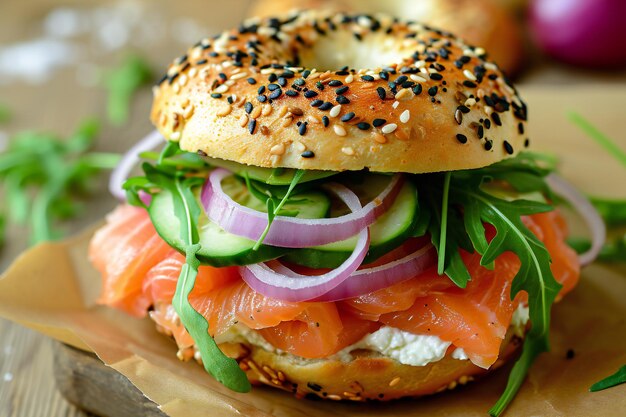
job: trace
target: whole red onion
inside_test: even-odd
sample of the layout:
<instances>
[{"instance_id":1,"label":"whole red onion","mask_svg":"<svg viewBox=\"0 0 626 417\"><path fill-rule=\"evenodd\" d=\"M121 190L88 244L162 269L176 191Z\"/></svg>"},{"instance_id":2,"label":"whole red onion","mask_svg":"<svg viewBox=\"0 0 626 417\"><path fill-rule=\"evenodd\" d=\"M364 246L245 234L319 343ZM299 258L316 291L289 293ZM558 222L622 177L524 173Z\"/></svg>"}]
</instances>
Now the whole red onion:
<instances>
[{"instance_id":1,"label":"whole red onion","mask_svg":"<svg viewBox=\"0 0 626 417\"><path fill-rule=\"evenodd\" d=\"M613 67L626 65L626 0L533 0L530 9L530 23L535 39L543 50L550 55L558 59L571 64L588 67Z\"/></svg>"}]
</instances>

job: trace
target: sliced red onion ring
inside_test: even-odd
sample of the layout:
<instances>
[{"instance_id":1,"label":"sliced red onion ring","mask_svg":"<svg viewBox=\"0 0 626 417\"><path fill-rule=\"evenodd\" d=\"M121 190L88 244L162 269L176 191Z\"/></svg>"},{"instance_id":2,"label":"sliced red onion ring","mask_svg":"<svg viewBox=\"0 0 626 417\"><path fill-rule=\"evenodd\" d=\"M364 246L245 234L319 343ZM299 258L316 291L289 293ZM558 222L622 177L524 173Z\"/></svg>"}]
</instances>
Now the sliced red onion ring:
<instances>
[{"instance_id":1,"label":"sliced red onion ring","mask_svg":"<svg viewBox=\"0 0 626 417\"><path fill-rule=\"evenodd\" d=\"M395 199L401 187L403 179L402 174L395 174L384 190L368 204L349 214L340 217L320 219L307 219L282 216L276 216L263 243L273 246L292 248L302 248L322 245L347 239L355 235L370 225L389 208ZM227 232L253 240L258 240L267 225L267 214L241 205L232 200L223 190L221 186L221 180L232 173L224 169L218 168L211 173L202 190L202 202L208 217Z\"/></svg>"},{"instance_id":2,"label":"sliced red onion ring","mask_svg":"<svg viewBox=\"0 0 626 417\"><path fill-rule=\"evenodd\" d=\"M602 218L587 198L578 191L575 187L559 176L555 174L550 174L546 179L549 186L559 195L568 201L577 211L586 222L592 236L592 241L591 248L586 252L579 255L579 260L582 266L588 265L595 260L604 245L606 237L606 227Z\"/></svg>"},{"instance_id":3,"label":"sliced red onion ring","mask_svg":"<svg viewBox=\"0 0 626 417\"><path fill-rule=\"evenodd\" d=\"M338 286L353 274L363 261L369 248L370 239L369 228L364 228L359 232L356 246L350 257L337 268L321 275L311 276L298 274L286 267L282 266L283 273L276 272L267 263L261 263L240 267L240 273L247 284L256 291L269 297L288 301L297 302L315 299L327 293ZM359 211L362 207L357 196L347 188L338 184L333 184L326 186L334 193L354 212Z\"/></svg>"},{"instance_id":4,"label":"sliced red onion ring","mask_svg":"<svg viewBox=\"0 0 626 417\"><path fill-rule=\"evenodd\" d=\"M153 149L166 140L164 138L159 132L155 130L136 143L123 157L118 165L111 174L109 182L109 192L120 201L126 201L126 196L122 187L129 175L131 171L140 160L139 154Z\"/></svg>"},{"instance_id":5,"label":"sliced red onion ring","mask_svg":"<svg viewBox=\"0 0 626 417\"><path fill-rule=\"evenodd\" d=\"M364 269L360 269L352 273L350 277L328 292L311 301L324 302L329 302L342 300L356 297L374 292L420 275L427 269L436 264L437 256L434 248L429 242L412 253L400 259L378 266ZM274 261L273 269L278 273L289 274L291 270L278 261Z\"/></svg>"}]
</instances>

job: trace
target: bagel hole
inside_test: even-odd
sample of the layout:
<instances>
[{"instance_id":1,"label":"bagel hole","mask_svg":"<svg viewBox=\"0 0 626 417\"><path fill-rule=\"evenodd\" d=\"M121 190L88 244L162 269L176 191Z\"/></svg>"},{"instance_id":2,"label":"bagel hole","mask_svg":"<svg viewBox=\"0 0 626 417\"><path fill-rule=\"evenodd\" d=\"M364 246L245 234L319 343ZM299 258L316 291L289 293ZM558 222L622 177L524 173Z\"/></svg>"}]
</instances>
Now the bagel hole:
<instances>
[{"instance_id":1,"label":"bagel hole","mask_svg":"<svg viewBox=\"0 0 626 417\"><path fill-rule=\"evenodd\" d=\"M402 51L400 44L401 40L383 33L374 33L363 36L362 40L357 40L351 32L343 31L319 37L311 47L300 51L300 65L306 68L314 68L320 71L336 71L346 66L352 69L373 69L382 68L394 63L399 63L410 57L412 52L408 50Z\"/></svg>"}]
</instances>

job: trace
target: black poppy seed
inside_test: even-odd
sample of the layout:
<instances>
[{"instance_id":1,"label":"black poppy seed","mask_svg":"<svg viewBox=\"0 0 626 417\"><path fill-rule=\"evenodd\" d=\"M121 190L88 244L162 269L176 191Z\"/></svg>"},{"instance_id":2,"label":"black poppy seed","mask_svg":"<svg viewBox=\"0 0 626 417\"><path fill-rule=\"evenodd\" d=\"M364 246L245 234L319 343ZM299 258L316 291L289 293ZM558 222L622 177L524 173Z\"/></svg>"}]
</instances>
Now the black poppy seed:
<instances>
[{"instance_id":1,"label":"black poppy seed","mask_svg":"<svg viewBox=\"0 0 626 417\"><path fill-rule=\"evenodd\" d=\"M457 134L456 137L456 138L461 144L465 144L467 141L467 137L465 135L461 134Z\"/></svg>"},{"instance_id":2,"label":"black poppy seed","mask_svg":"<svg viewBox=\"0 0 626 417\"><path fill-rule=\"evenodd\" d=\"M529 147L530 143L530 142L529 138L526 138L524 142L524 147Z\"/></svg>"},{"instance_id":3,"label":"black poppy seed","mask_svg":"<svg viewBox=\"0 0 626 417\"><path fill-rule=\"evenodd\" d=\"M253 85L257 83L256 79L255 79L251 77L249 78L247 78L247 82L251 85Z\"/></svg>"},{"instance_id":4,"label":"black poppy seed","mask_svg":"<svg viewBox=\"0 0 626 417\"><path fill-rule=\"evenodd\" d=\"M227 80L227 78L226 74L222 73L219 73L218 75L220 79L225 80L223 81Z\"/></svg>"},{"instance_id":5,"label":"black poppy seed","mask_svg":"<svg viewBox=\"0 0 626 417\"><path fill-rule=\"evenodd\" d=\"M336 97L336 101L340 104L349 104L350 102L350 100L344 96L342 95L340 95Z\"/></svg>"},{"instance_id":6,"label":"black poppy seed","mask_svg":"<svg viewBox=\"0 0 626 417\"><path fill-rule=\"evenodd\" d=\"M217 99L222 98L222 94L218 93L213 93L212 92L211 97Z\"/></svg>"},{"instance_id":7,"label":"black poppy seed","mask_svg":"<svg viewBox=\"0 0 626 417\"><path fill-rule=\"evenodd\" d=\"M167 74L163 75L157 82L156 85L159 86L168 79L168 75Z\"/></svg>"},{"instance_id":8,"label":"black poppy seed","mask_svg":"<svg viewBox=\"0 0 626 417\"><path fill-rule=\"evenodd\" d=\"M282 87L285 87L287 84L287 79L284 77L280 77L277 79L277 83Z\"/></svg>"},{"instance_id":9,"label":"black poppy seed","mask_svg":"<svg viewBox=\"0 0 626 417\"><path fill-rule=\"evenodd\" d=\"M213 51L209 53L209 56L212 57L217 57L219 54L217 52Z\"/></svg>"},{"instance_id":10,"label":"black poppy seed","mask_svg":"<svg viewBox=\"0 0 626 417\"><path fill-rule=\"evenodd\" d=\"M467 106L463 105L459 105L461 106L458 106L458 109L465 114L469 113L470 111L470 110Z\"/></svg>"},{"instance_id":11,"label":"black poppy seed","mask_svg":"<svg viewBox=\"0 0 626 417\"><path fill-rule=\"evenodd\" d=\"M248 129L250 134L254 134L256 127L256 123L257 125L256 119L251 119L248 125Z\"/></svg>"},{"instance_id":12,"label":"black poppy seed","mask_svg":"<svg viewBox=\"0 0 626 417\"><path fill-rule=\"evenodd\" d=\"M490 129L491 127L491 121L489 119L485 119L483 122L486 129Z\"/></svg>"},{"instance_id":13,"label":"black poppy seed","mask_svg":"<svg viewBox=\"0 0 626 417\"><path fill-rule=\"evenodd\" d=\"M371 126L369 123L364 122L361 122L357 124L357 127L361 130L368 130L372 127Z\"/></svg>"},{"instance_id":14,"label":"black poppy seed","mask_svg":"<svg viewBox=\"0 0 626 417\"><path fill-rule=\"evenodd\" d=\"M441 74L437 73L432 73L431 75L430 73L430 78L434 80L439 81L443 79L443 76Z\"/></svg>"},{"instance_id":15,"label":"black poppy seed","mask_svg":"<svg viewBox=\"0 0 626 417\"><path fill-rule=\"evenodd\" d=\"M176 64L179 65L187 61L188 57L187 55L182 55L176 60Z\"/></svg>"},{"instance_id":16,"label":"black poppy seed","mask_svg":"<svg viewBox=\"0 0 626 417\"><path fill-rule=\"evenodd\" d=\"M486 141L484 145L484 149L487 151L491 150L493 147L493 141L489 139L486 139Z\"/></svg>"},{"instance_id":17,"label":"black poppy seed","mask_svg":"<svg viewBox=\"0 0 626 417\"><path fill-rule=\"evenodd\" d=\"M208 61L207 59L203 59L198 61L197 60L196 65L203 65L207 63Z\"/></svg>"},{"instance_id":18,"label":"black poppy seed","mask_svg":"<svg viewBox=\"0 0 626 417\"><path fill-rule=\"evenodd\" d=\"M439 49L439 55L444 59L448 59L449 55L450 52L446 49L442 47L442 48Z\"/></svg>"},{"instance_id":19,"label":"black poppy seed","mask_svg":"<svg viewBox=\"0 0 626 417\"><path fill-rule=\"evenodd\" d=\"M322 118L322 122L324 127L328 127L329 125L329 118L327 116L323 116Z\"/></svg>"},{"instance_id":20,"label":"black poppy seed","mask_svg":"<svg viewBox=\"0 0 626 417\"><path fill-rule=\"evenodd\" d=\"M298 131L301 136L303 136L306 134L307 128L307 122L304 122L299 126ZM314 156L313 152L310 151L305 151L306 154L306 152L310 152L310 156L304 156L304 153L301 155L308 158L309 158Z\"/></svg>"},{"instance_id":21,"label":"black poppy seed","mask_svg":"<svg viewBox=\"0 0 626 417\"><path fill-rule=\"evenodd\" d=\"M337 87L343 85L343 83L341 81L337 80L332 80L327 84L332 87Z\"/></svg>"},{"instance_id":22,"label":"black poppy seed","mask_svg":"<svg viewBox=\"0 0 626 417\"><path fill-rule=\"evenodd\" d=\"M265 92L266 88L265 86L260 86L257 91L258 94L263 94Z\"/></svg>"},{"instance_id":23,"label":"black poppy seed","mask_svg":"<svg viewBox=\"0 0 626 417\"><path fill-rule=\"evenodd\" d=\"M312 107L318 107L322 105L324 103L323 100L315 99L317 100L313 100L310 104Z\"/></svg>"},{"instance_id":24,"label":"black poppy seed","mask_svg":"<svg viewBox=\"0 0 626 417\"><path fill-rule=\"evenodd\" d=\"M404 88L412 88L417 83L410 81L406 81L402 83L401 87Z\"/></svg>"},{"instance_id":25,"label":"black poppy seed","mask_svg":"<svg viewBox=\"0 0 626 417\"><path fill-rule=\"evenodd\" d=\"M385 71L383 71L379 73L380 78L384 80L389 80L389 73Z\"/></svg>"},{"instance_id":26,"label":"black poppy seed","mask_svg":"<svg viewBox=\"0 0 626 417\"><path fill-rule=\"evenodd\" d=\"M269 95L270 100L271 99L276 99L282 95L282 90L280 89L278 89L274 91Z\"/></svg>"},{"instance_id":27,"label":"black poppy seed","mask_svg":"<svg viewBox=\"0 0 626 417\"><path fill-rule=\"evenodd\" d=\"M513 154L514 150L512 146L508 141L504 140L503 145L505 150L509 155Z\"/></svg>"},{"instance_id":28,"label":"black poppy seed","mask_svg":"<svg viewBox=\"0 0 626 417\"><path fill-rule=\"evenodd\" d=\"M350 74L349 71L343 70L342 70L335 72L336 75L345 76L343 75L348 75Z\"/></svg>"},{"instance_id":29,"label":"black poppy seed","mask_svg":"<svg viewBox=\"0 0 626 417\"><path fill-rule=\"evenodd\" d=\"M498 126L502 126L502 123L500 118L498 114L494 112L494 113L491 114L491 117L494 123Z\"/></svg>"},{"instance_id":30,"label":"black poppy seed","mask_svg":"<svg viewBox=\"0 0 626 417\"><path fill-rule=\"evenodd\" d=\"M401 75L403 76L399 76L395 81L395 83L398 85L400 85L409 79L408 78L406 75Z\"/></svg>"},{"instance_id":31,"label":"black poppy seed","mask_svg":"<svg viewBox=\"0 0 626 417\"><path fill-rule=\"evenodd\" d=\"M432 103L436 103L438 101L433 97L431 97L430 100Z\"/></svg>"},{"instance_id":32,"label":"black poppy seed","mask_svg":"<svg viewBox=\"0 0 626 417\"><path fill-rule=\"evenodd\" d=\"M312 90L309 90L305 92L304 95L306 98L312 98L318 95L318 93Z\"/></svg>"},{"instance_id":33,"label":"black poppy seed","mask_svg":"<svg viewBox=\"0 0 626 417\"><path fill-rule=\"evenodd\" d=\"M455 122L456 120L457 124L461 125L463 120L463 114L460 109L457 108L454 114Z\"/></svg>"},{"instance_id":34,"label":"black poppy seed","mask_svg":"<svg viewBox=\"0 0 626 417\"><path fill-rule=\"evenodd\" d=\"M433 86L428 89L428 94L432 97L433 97L437 94L438 90L438 88L437 86Z\"/></svg>"},{"instance_id":35,"label":"black poppy seed","mask_svg":"<svg viewBox=\"0 0 626 417\"><path fill-rule=\"evenodd\" d=\"M178 78L180 74L178 72L172 75L173 76L168 77L168 82L170 85Z\"/></svg>"},{"instance_id":36,"label":"black poppy seed","mask_svg":"<svg viewBox=\"0 0 626 417\"><path fill-rule=\"evenodd\" d=\"M323 104L319 106L319 109L325 111L330 110L333 106L334 105L330 102L324 102Z\"/></svg>"},{"instance_id":37,"label":"black poppy seed","mask_svg":"<svg viewBox=\"0 0 626 417\"><path fill-rule=\"evenodd\" d=\"M305 85L305 80L301 78L299 78L295 80L294 83L297 86L301 86Z\"/></svg>"},{"instance_id":38,"label":"black poppy seed","mask_svg":"<svg viewBox=\"0 0 626 417\"><path fill-rule=\"evenodd\" d=\"M347 86L343 86L341 87L336 89L335 92L337 95L341 95L346 93L349 89L349 87Z\"/></svg>"},{"instance_id":39,"label":"black poppy seed","mask_svg":"<svg viewBox=\"0 0 626 417\"><path fill-rule=\"evenodd\" d=\"M460 57L459 60L465 64L470 62L471 58L468 56L464 55Z\"/></svg>"},{"instance_id":40,"label":"black poppy seed","mask_svg":"<svg viewBox=\"0 0 626 417\"><path fill-rule=\"evenodd\" d=\"M275 82L278 78L278 77L275 73L271 73L268 78L269 81L271 82Z\"/></svg>"},{"instance_id":41,"label":"black poppy seed","mask_svg":"<svg viewBox=\"0 0 626 417\"><path fill-rule=\"evenodd\" d=\"M355 113L354 112L351 112L347 113L341 117L341 121L344 122L348 122L354 118L355 117Z\"/></svg>"},{"instance_id":42,"label":"black poppy seed","mask_svg":"<svg viewBox=\"0 0 626 417\"><path fill-rule=\"evenodd\" d=\"M385 100L386 96L386 90L382 87L377 87L377 89L376 90L378 95L381 100Z\"/></svg>"},{"instance_id":43,"label":"black poppy seed","mask_svg":"<svg viewBox=\"0 0 626 417\"><path fill-rule=\"evenodd\" d=\"M469 88L476 88L477 86L478 85L473 82L468 80L465 80L463 83L463 85Z\"/></svg>"},{"instance_id":44,"label":"black poppy seed","mask_svg":"<svg viewBox=\"0 0 626 417\"><path fill-rule=\"evenodd\" d=\"M523 123L519 122L521 123L518 123L518 131L520 135L523 135L524 133L524 127Z\"/></svg>"},{"instance_id":45,"label":"black poppy seed","mask_svg":"<svg viewBox=\"0 0 626 417\"><path fill-rule=\"evenodd\" d=\"M572 349L568 349L566 353L566 359L570 360L574 358L575 356L575 351Z\"/></svg>"},{"instance_id":46,"label":"black poppy seed","mask_svg":"<svg viewBox=\"0 0 626 417\"><path fill-rule=\"evenodd\" d=\"M248 102L246 102L244 106L245 112L248 114L252 113L253 107L252 103Z\"/></svg>"},{"instance_id":47,"label":"black poppy seed","mask_svg":"<svg viewBox=\"0 0 626 417\"><path fill-rule=\"evenodd\" d=\"M385 124L387 121L384 119L376 118L378 119L374 119L372 123L374 127L379 127Z\"/></svg>"},{"instance_id":48,"label":"black poppy seed","mask_svg":"<svg viewBox=\"0 0 626 417\"><path fill-rule=\"evenodd\" d=\"M316 392L318 392L322 390L322 387L318 384L312 382L308 382L307 385L307 387Z\"/></svg>"},{"instance_id":49,"label":"black poppy seed","mask_svg":"<svg viewBox=\"0 0 626 417\"><path fill-rule=\"evenodd\" d=\"M257 100L262 103L263 103L267 101L267 97L263 95L259 95L258 97L257 95Z\"/></svg>"},{"instance_id":50,"label":"black poppy seed","mask_svg":"<svg viewBox=\"0 0 626 417\"><path fill-rule=\"evenodd\" d=\"M418 83L412 90L415 95L420 95L423 89L422 85Z\"/></svg>"},{"instance_id":51,"label":"black poppy seed","mask_svg":"<svg viewBox=\"0 0 626 417\"><path fill-rule=\"evenodd\" d=\"M484 130L483 126L479 126L477 130L477 135L479 139L482 139L484 136Z\"/></svg>"},{"instance_id":52,"label":"black poppy seed","mask_svg":"<svg viewBox=\"0 0 626 417\"><path fill-rule=\"evenodd\" d=\"M287 90L285 93L287 96L294 97L298 95L298 92L297 92L293 90Z\"/></svg>"},{"instance_id":53,"label":"black poppy seed","mask_svg":"<svg viewBox=\"0 0 626 417\"><path fill-rule=\"evenodd\" d=\"M371 82L375 80L373 76L369 75L363 75L361 78L362 80L367 82Z\"/></svg>"},{"instance_id":54,"label":"black poppy seed","mask_svg":"<svg viewBox=\"0 0 626 417\"><path fill-rule=\"evenodd\" d=\"M281 87L277 84L271 83L267 86L268 90L273 91L278 89Z\"/></svg>"},{"instance_id":55,"label":"black poppy seed","mask_svg":"<svg viewBox=\"0 0 626 417\"><path fill-rule=\"evenodd\" d=\"M302 76L304 79L308 78L309 74L310 76L311 71L307 69L303 71Z\"/></svg>"},{"instance_id":56,"label":"black poppy seed","mask_svg":"<svg viewBox=\"0 0 626 417\"><path fill-rule=\"evenodd\" d=\"M277 63L272 63L270 66L275 69L280 69L284 68L284 65Z\"/></svg>"}]
</instances>

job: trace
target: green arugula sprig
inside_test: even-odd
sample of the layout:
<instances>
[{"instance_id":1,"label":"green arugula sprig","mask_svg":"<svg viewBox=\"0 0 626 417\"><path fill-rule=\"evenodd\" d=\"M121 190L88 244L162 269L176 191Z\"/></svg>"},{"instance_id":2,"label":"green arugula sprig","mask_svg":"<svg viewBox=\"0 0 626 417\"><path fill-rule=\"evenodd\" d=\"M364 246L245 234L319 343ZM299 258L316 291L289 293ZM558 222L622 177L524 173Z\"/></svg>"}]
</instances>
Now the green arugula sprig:
<instances>
[{"instance_id":1,"label":"green arugula sprig","mask_svg":"<svg viewBox=\"0 0 626 417\"><path fill-rule=\"evenodd\" d=\"M31 229L31 244L60 238L63 234L54 228L56 222L74 217L80 213L82 205L78 197L89 192L94 176L101 171L115 168L120 158L118 154L90 152L99 128L97 121L90 120L83 123L75 133L65 141L53 135L33 132L23 132L16 135L10 142L9 146L0 156L0 179L3 185L3 197L0 204L0 218L3 225L7 225L7 219L19 226L24 226L29 222ZM5 226L0 226L0 241L3 240Z\"/></svg>"},{"instance_id":2,"label":"green arugula sprig","mask_svg":"<svg viewBox=\"0 0 626 417\"><path fill-rule=\"evenodd\" d=\"M149 84L153 78L153 72L147 62L139 56L135 55L128 55L119 67L109 72L105 77L105 85L108 90L107 112L108 120L113 124L119 126L127 122L129 118L131 100L136 92L142 87Z\"/></svg>"},{"instance_id":3,"label":"green arugula sprig","mask_svg":"<svg viewBox=\"0 0 626 417\"><path fill-rule=\"evenodd\" d=\"M532 154L521 155L484 168L427 176L429 184L419 184L421 191L421 207L430 207L428 231L439 256L438 268L460 287L465 287L471 278L467 269L460 256L459 249L480 253L482 266L491 268L498 257L508 251L515 253L520 261L520 268L512 283L511 296L512 300L521 290L529 294L529 308L532 327L526 338L521 356L514 366L503 395L489 412L494 416L499 415L515 396L536 356L550 348L548 339L551 307L561 287L556 281L550 269L550 255L544 245L523 223L522 217L552 210L552 206L542 202L520 199L510 201L488 192L487 183L496 183L518 193L540 192L550 197L551 193L544 180L553 167L545 159ZM488 242L484 223L492 225L496 231L495 236Z\"/></svg>"},{"instance_id":4,"label":"green arugula sprig","mask_svg":"<svg viewBox=\"0 0 626 417\"><path fill-rule=\"evenodd\" d=\"M198 232L198 221L202 208L192 190L204 184L204 176L197 175L199 171L204 171L209 167L196 165L190 168L175 163L180 160L182 152L176 143L170 142L159 155L155 166L145 162L142 167L146 176L129 178L124 185L130 203L143 207L148 206L142 193L151 195L167 189L173 197L174 212L180 224L180 237L185 246L186 261L181 270L172 304L182 323L192 337L199 349L205 370L225 386L237 392L249 392L251 387L244 371L240 369L236 361L223 354L209 333L209 325L206 319L192 307L188 298L194 287L200 265L197 255L201 248Z\"/></svg>"},{"instance_id":5,"label":"green arugula sprig","mask_svg":"<svg viewBox=\"0 0 626 417\"><path fill-rule=\"evenodd\" d=\"M591 386L589 390L592 392L595 392L610 388L621 384L626 383L626 365L624 365L615 373L596 383Z\"/></svg>"}]
</instances>

